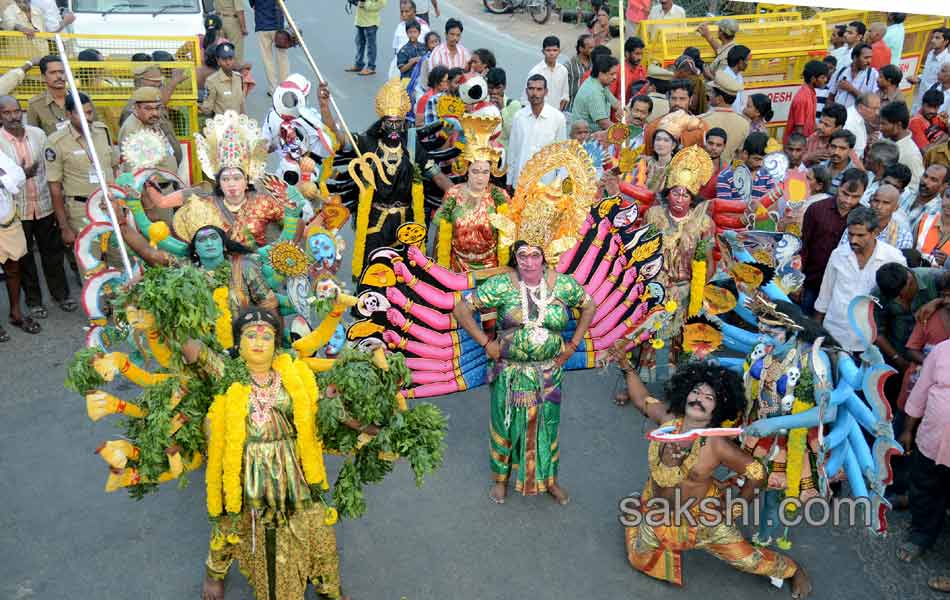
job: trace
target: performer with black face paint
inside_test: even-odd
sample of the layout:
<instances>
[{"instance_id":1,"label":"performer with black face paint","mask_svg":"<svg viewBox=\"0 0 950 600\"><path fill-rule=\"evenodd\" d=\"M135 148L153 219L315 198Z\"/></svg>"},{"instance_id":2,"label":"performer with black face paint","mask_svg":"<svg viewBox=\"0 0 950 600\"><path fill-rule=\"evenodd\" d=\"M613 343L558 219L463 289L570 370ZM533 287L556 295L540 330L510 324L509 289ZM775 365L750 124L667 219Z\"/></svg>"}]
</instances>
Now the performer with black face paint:
<instances>
[{"instance_id":1,"label":"performer with black face paint","mask_svg":"<svg viewBox=\"0 0 950 600\"><path fill-rule=\"evenodd\" d=\"M344 204L351 208L356 205L356 236L353 253L353 275L357 278L363 269L364 258L380 247L396 245L396 231L406 222L426 223L424 203L423 179L430 180L441 189L440 195L452 186L452 182L441 170L438 163L458 155L459 149L435 150L445 141L434 136L441 127L441 122L425 128L406 130L406 115L411 109L409 97L400 80L394 79L383 85L376 97L376 112L380 118L363 133L354 136L360 153L372 160L360 160L353 148L347 146L339 153L335 167L346 167L346 171L337 171L328 186L330 191L341 195ZM329 89L322 83L319 91L321 111L325 123L334 124L330 111ZM366 177L371 168L373 177Z\"/></svg>"}]
</instances>

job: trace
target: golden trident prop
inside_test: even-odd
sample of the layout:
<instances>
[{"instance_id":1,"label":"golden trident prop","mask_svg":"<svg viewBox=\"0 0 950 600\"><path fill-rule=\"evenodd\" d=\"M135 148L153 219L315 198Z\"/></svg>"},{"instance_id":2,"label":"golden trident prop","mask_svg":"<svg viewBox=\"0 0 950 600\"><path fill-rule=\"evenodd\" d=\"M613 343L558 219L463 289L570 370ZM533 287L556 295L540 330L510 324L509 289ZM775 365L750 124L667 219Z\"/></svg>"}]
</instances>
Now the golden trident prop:
<instances>
[{"instance_id":1,"label":"golden trident prop","mask_svg":"<svg viewBox=\"0 0 950 600\"><path fill-rule=\"evenodd\" d=\"M367 187L375 188L375 176L377 172L382 182L388 185L391 183L387 178L380 158L374 153L363 153L360 149L346 123L342 113L331 94L329 98L332 107L339 118L340 123L348 139L358 158L351 161L348 167L348 172L362 193ZM320 84L326 82L319 69L286 5L284 0L277 0L280 7L300 45L310 65L317 77ZM362 179L358 176L356 170L357 166ZM372 165L376 165L376 171L372 170Z\"/></svg>"}]
</instances>

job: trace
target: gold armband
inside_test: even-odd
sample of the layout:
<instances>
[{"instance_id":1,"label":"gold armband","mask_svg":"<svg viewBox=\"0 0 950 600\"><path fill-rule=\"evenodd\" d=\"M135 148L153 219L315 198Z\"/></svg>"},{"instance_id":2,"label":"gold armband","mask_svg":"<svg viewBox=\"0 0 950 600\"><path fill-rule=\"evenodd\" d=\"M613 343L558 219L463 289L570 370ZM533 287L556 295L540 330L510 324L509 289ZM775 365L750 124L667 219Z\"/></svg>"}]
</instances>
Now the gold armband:
<instances>
[{"instance_id":1,"label":"gold armband","mask_svg":"<svg viewBox=\"0 0 950 600\"><path fill-rule=\"evenodd\" d=\"M764 466L757 461L753 460L747 466L743 473L743 476L749 479L764 480L766 475Z\"/></svg>"},{"instance_id":2,"label":"gold armband","mask_svg":"<svg viewBox=\"0 0 950 600\"><path fill-rule=\"evenodd\" d=\"M662 402L658 399L652 396L648 396L645 400L644 406L648 406L652 404L661 404Z\"/></svg>"}]
</instances>

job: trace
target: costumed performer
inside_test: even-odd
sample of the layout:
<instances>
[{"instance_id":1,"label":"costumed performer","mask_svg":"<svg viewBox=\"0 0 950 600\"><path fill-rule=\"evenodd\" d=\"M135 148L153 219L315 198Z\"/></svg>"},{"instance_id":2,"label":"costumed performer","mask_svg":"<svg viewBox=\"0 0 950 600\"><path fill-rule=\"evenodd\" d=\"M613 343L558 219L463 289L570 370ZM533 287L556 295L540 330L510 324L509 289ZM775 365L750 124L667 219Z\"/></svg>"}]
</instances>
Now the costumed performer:
<instances>
[{"instance_id":1,"label":"costumed performer","mask_svg":"<svg viewBox=\"0 0 950 600\"><path fill-rule=\"evenodd\" d=\"M569 503L569 494L558 484L559 430L562 367L585 339L597 307L576 278L558 273L554 268L563 253L575 246L580 229L594 200L595 181L573 182L578 194L564 194L562 190L571 186L556 180L550 187L540 181L552 169L551 161L528 161L519 178L519 186L508 215L495 214L490 218L500 232L500 244L512 244L511 272L499 274L479 285L471 296L457 302L452 312L461 327L482 347L493 362L490 368L490 463L495 482L488 495L496 504L504 502L513 465L520 465L515 490L529 496L546 492L562 505ZM498 316L498 337L490 339L473 318L473 310L496 309ZM569 324L573 307L581 310L572 338L566 344L560 333ZM562 164L569 163L574 142L561 147Z\"/></svg>"},{"instance_id":2,"label":"costumed performer","mask_svg":"<svg viewBox=\"0 0 950 600\"><path fill-rule=\"evenodd\" d=\"M467 181L452 187L445 194L442 205L437 212L434 220L438 228L436 254L439 264L460 272L496 267L507 263L508 249L498 243L498 235L490 220L490 214L506 211L510 198L506 191L490 182L492 176L497 175L501 157L501 152L492 145L490 139L500 122L500 118L465 114L460 119L466 141L460 160L467 164Z\"/></svg>"},{"instance_id":3,"label":"costumed performer","mask_svg":"<svg viewBox=\"0 0 950 600\"><path fill-rule=\"evenodd\" d=\"M662 232L663 265L658 279L666 289L668 300L672 300L676 306L672 320L665 332L666 342L679 337L694 295L701 295L706 282L713 272L711 260L713 252L705 250L714 242L714 225L707 212L709 201L703 200L694 205L700 188L711 176L712 162L705 150L697 146L690 146L677 153L670 163L663 190L667 199L666 205L656 205L648 209L645 216L645 224L652 225ZM673 343L667 359L674 364L677 359L673 351L680 345ZM641 357L641 366L650 366L650 356ZM665 343L654 343L654 349L661 349ZM665 351L658 354L661 361L667 358ZM665 130L661 129L657 131L661 136Z\"/></svg>"},{"instance_id":4,"label":"costumed performer","mask_svg":"<svg viewBox=\"0 0 950 600\"><path fill-rule=\"evenodd\" d=\"M441 152L431 151L421 140L439 129L442 123L420 129L406 129L406 115L412 107L402 81L395 78L385 83L376 95L375 107L379 119L363 134L354 135L358 150L346 144L337 156L337 164L347 164L346 174L338 173L329 186L331 193L339 193L347 207L356 206L356 233L353 251L352 273L355 279L362 272L365 258L378 248L394 245L397 241L396 232L406 222L426 223L423 179L432 180L444 193L453 185L436 162L457 156L460 151L453 149ZM325 83L320 86L320 105L324 123L335 123L330 110L329 91ZM362 157L356 159L356 150Z\"/></svg>"},{"instance_id":5,"label":"costumed performer","mask_svg":"<svg viewBox=\"0 0 950 600\"><path fill-rule=\"evenodd\" d=\"M205 176L214 182L214 192L210 195L196 188L181 190L163 196L152 182L148 182L142 191L142 204L146 210L155 206L163 208L184 207L176 213L176 218L173 222L173 233L182 241L190 241L179 225L178 215L196 203L203 204L217 212L223 229L233 241L249 246L263 246L267 244L266 230L269 223L279 224L291 238L295 235L298 220L305 201L284 184L275 178L265 177L264 169L267 158L267 144L256 121L233 111L228 111L206 121L203 133L196 135L198 155ZM262 183L266 189L260 192L255 189L255 183ZM142 218L136 214L137 223ZM148 223L142 229L147 231Z\"/></svg>"},{"instance_id":6,"label":"costumed performer","mask_svg":"<svg viewBox=\"0 0 950 600\"><path fill-rule=\"evenodd\" d=\"M238 561L258 600L302 599L309 580L319 594L332 598L341 598L338 554L334 529L336 511L324 502L322 495L328 488L321 438L316 419L319 395L314 374L303 361L278 352L279 320L273 312L250 306L233 321L233 335L249 374L249 383L233 383L224 394L216 396L207 414L208 430L207 508L213 523L202 596L208 600L224 599L224 579L234 559ZM193 345L189 350L191 360L196 360L203 347Z\"/></svg>"},{"instance_id":7,"label":"costumed performer","mask_svg":"<svg viewBox=\"0 0 950 600\"><path fill-rule=\"evenodd\" d=\"M628 560L634 568L652 577L682 586L681 552L700 548L742 571L769 577L775 582L789 580L794 598L804 598L811 592L811 583L805 571L788 556L749 543L733 523L741 517L743 502L730 505L713 477L714 471L722 465L744 477L739 496L748 502L766 481L765 468L725 437L699 437L684 441L650 441L648 455L650 477L636 503L636 514L625 515L625 535ZM681 433L695 429L720 427L724 421L737 419L742 401L742 388L738 377L728 370L706 363L692 363L678 370L667 383L666 403L651 396L622 351L613 352L624 373L628 393L634 405L650 419ZM682 516L671 509L658 525L655 512L663 505L647 504L655 498L671 506L693 501L692 509ZM698 503L705 500L706 510Z\"/></svg>"}]
</instances>

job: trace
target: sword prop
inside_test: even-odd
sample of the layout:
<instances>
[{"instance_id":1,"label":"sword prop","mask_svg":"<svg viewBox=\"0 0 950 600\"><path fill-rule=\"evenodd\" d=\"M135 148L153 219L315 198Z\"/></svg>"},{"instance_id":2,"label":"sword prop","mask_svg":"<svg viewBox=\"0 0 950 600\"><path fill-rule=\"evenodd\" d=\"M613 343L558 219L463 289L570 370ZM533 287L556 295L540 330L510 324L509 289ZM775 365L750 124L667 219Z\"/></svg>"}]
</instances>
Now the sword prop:
<instances>
[{"instance_id":1,"label":"sword prop","mask_svg":"<svg viewBox=\"0 0 950 600\"><path fill-rule=\"evenodd\" d=\"M699 428L693 429L683 432L676 432L676 426L659 427L645 434L648 440L662 442L679 442L692 441L700 437L736 437L743 433L743 429L738 427L722 428Z\"/></svg>"},{"instance_id":2,"label":"sword prop","mask_svg":"<svg viewBox=\"0 0 950 600\"><path fill-rule=\"evenodd\" d=\"M129 280L133 279L133 273L130 260L123 239L113 205L110 199L110 191L105 178L101 163L95 149L89 124L85 116L78 90L64 45L60 34L55 34L55 41L60 58L63 64L70 92L80 119L82 132L99 182L106 208L118 246L126 273Z\"/></svg>"},{"instance_id":3,"label":"sword prop","mask_svg":"<svg viewBox=\"0 0 950 600\"><path fill-rule=\"evenodd\" d=\"M388 185L390 184L380 159L375 153L362 153L345 121L343 114L331 94L329 99L350 144L358 157L351 162L348 170L361 192L365 191L365 187L375 187L375 177L377 173L382 181ZM317 77L320 84L327 81L322 75L302 35L283 0L276 0L287 20L288 24L299 42L307 60ZM357 166L363 181L355 175ZM376 172L373 171L372 166L376 166Z\"/></svg>"}]
</instances>

